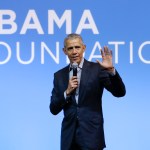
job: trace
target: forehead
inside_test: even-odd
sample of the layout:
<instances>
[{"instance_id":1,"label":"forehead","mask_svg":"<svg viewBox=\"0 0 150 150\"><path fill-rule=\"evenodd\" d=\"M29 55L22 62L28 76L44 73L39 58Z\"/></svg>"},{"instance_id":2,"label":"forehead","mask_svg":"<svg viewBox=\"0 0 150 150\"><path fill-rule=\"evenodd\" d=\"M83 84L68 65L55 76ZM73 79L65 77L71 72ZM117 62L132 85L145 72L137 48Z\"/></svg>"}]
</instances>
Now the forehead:
<instances>
[{"instance_id":1,"label":"forehead","mask_svg":"<svg viewBox=\"0 0 150 150\"><path fill-rule=\"evenodd\" d=\"M69 39L66 41L66 45L67 47L70 46L81 45L82 43L81 39L77 38L73 38L75 39Z\"/></svg>"}]
</instances>

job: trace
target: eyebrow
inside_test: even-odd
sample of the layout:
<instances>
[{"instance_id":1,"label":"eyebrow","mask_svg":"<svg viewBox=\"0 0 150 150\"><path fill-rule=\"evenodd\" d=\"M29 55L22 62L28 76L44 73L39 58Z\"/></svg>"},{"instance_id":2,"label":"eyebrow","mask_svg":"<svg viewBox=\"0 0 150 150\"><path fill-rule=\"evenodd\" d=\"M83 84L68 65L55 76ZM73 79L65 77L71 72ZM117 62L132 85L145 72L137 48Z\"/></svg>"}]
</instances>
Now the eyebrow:
<instances>
[{"instance_id":1,"label":"eyebrow","mask_svg":"<svg viewBox=\"0 0 150 150\"><path fill-rule=\"evenodd\" d=\"M74 48L81 48L81 46L71 46L66 49L69 50L70 50Z\"/></svg>"}]
</instances>

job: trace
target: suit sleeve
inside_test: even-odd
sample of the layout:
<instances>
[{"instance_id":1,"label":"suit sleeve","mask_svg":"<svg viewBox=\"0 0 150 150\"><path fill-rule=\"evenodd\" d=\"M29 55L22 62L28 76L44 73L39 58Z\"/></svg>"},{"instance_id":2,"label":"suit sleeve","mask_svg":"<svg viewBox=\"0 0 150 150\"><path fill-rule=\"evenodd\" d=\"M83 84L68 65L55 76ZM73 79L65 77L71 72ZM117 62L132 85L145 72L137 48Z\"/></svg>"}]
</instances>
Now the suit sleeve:
<instances>
[{"instance_id":1,"label":"suit sleeve","mask_svg":"<svg viewBox=\"0 0 150 150\"><path fill-rule=\"evenodd\" d=\"M115 75L112 75L105 71L104 73L105 75L103 77L102 81L105 88L112 93L113 96L118 97L123 97L126 93L126 89L124 84L118 72L117 73L117 69Z\"/></svg>"},{"instance_id":2,"label":"suit sleeve","mask_svg":"<svg viewBox=\"0 0 150 150\"><path fill-rule=\"evenodd\" d=\"M50 112L55 115L57 115L64 107L68 102L68 101L69 100L65 99L64 95L64 91L62 89L61 90L59 85L58 87L58 81L54 73L54 79L53 83L54 85L51 95L49 109L50 107Z\"/></svg>"}]
</instances>

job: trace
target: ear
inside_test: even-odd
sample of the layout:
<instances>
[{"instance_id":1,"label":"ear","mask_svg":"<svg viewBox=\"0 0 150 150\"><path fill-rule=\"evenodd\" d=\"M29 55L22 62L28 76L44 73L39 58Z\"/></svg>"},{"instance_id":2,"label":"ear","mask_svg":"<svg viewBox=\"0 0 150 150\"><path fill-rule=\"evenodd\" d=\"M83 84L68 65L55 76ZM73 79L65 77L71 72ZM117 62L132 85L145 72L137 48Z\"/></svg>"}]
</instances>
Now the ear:
<instances>
[{"instance_id":1,"label":"ear","mask_svg":"<svg viewBox=\"0 0 150 150\"><path fill-rule=\"evenodd\" d=\"M86 45L83 45L83 51L87 50L86 49Z\"/></svg>"},{"instance_id":2,"label":"ear","mask_svg":"<svg viewBox=\"0 0 150 150\"><path fill-rule=\"evenodd\" d=\"M63 48L63 50L65 54L66 56L67 54L67 52L65 48Z\"/></svg>"}]
</instances>

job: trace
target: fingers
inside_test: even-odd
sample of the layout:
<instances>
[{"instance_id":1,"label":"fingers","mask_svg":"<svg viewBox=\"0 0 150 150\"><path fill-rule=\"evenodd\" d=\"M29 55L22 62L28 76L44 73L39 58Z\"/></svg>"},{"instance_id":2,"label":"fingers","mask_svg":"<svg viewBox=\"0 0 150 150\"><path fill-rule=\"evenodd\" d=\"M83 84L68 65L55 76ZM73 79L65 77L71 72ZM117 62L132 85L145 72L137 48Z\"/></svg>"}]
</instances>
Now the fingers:
<instances>
[{"instance_id":1,"label":"fingers","mask_svg":"<svg viewBox=\"0 0 150 150\"><path fill-rule=\"evenodd\" d=\"M101 49L100 49L102 57L102 59L105 55L103 50Z\"/></svg>"},{"instance_id":2,"label":"fingers","mask_svg":"<svg viewBox=\"0 0 150 150\"><path fill-rule=\"evenodd\" d=\"M108 48L109 47L105 46L104 46L103 50L104 48L104 53L107 53L108 52Z\"/></svg>"},{"instance_id":3,"label":"fingers","mask_svg":"<svg viewBox=\"0 0 150 150\"><path fill-rule=\"evenodd\" d=\"M68 87L66 90L66 94L69 95L73 93L78 86L78 81L77 76L74 76L69 80Z\"/></svg>"},{"instance_id":4,"label":"fingers","mask_svg":"<svg viewBox=\"0 0 150 150\"><path fill-rule=\"evenodd\" d=\"M72 89L76 89L78 86L78 80L76 76L73 76L70 80L69 82L71 90Z\"/></svg>"},{"instance_id":5,"label":"fingers","mask_svg":"<svg viewBox=\"0 0 150 150\"><path fill-rule=\"evenodd\" d=\"M100 49L102 57L103 58L108 55L108 56L112 56L112 50L109 49L108 46L104 46L104 48L102 49Z\"/></svg>"},{"instance_id":6,"label":"fingers","mask_svg":"<svg viewBox=\"0 0 150 150\"><path fill-rule=\"evenodd\" d=\"M111 50L106 46L104 46L104 51L105 55L110 55L111 54Z\"/></svg>"}]
</instances>

